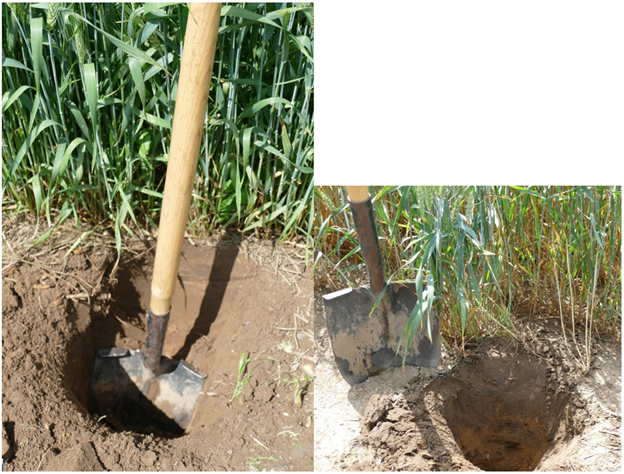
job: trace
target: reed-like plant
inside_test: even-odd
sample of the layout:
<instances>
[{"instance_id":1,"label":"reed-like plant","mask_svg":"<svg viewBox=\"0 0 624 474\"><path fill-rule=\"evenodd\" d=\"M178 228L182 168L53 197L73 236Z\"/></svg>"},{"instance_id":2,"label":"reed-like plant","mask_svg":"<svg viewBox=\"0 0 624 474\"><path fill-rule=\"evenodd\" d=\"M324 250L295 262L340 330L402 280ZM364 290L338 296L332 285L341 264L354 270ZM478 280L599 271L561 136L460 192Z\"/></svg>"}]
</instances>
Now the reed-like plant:
<instances>
[{"instance_id":1,"label":"reed-like plant","mask_svg":"<svg viewBox=\"0 0 624 474\"><path fill-rule=\"evenodd\" d=\"M50 230L69 217L114 229L119 249L123 234L147 233L156 228L164 183L185 27L189 15L186 4L74 3L2 3L3 58L2 195L4 212L30 212L43 217ZM191 208L190 231L208 233L219 227L234 225L246 232L277 233L282 239L297 233L309 236L313 221L314 95L314 37L312 4L265 4L224 4L197 177Z\"/></svg>"},{"instance_id":2,"label":"reed-like plant","mask_svg":"<svg viewBox=\"0 0 624 474\"><path fill-rule=\"evenodd\" d=\"M560 319L566 341L571 334L570 346L584 370L589 368L592 333L620 335L621 294L621 187L597 187L439 186L435 187L370 187L387 277L393 281L408 280L415 281L419 297L428 303L414 308L409 325L419 325L423 312L435 308L441 316L442 334L447 343L460 345L488 334L518 335L515 319L524 316L556 316ZM317 187L315 193L317 234L315 268L318 283L334 289L346 283L352 285L363 264L343 187ZM578 343L577 332L580 325L584 339Z\"/></svg>"}]
</instances>

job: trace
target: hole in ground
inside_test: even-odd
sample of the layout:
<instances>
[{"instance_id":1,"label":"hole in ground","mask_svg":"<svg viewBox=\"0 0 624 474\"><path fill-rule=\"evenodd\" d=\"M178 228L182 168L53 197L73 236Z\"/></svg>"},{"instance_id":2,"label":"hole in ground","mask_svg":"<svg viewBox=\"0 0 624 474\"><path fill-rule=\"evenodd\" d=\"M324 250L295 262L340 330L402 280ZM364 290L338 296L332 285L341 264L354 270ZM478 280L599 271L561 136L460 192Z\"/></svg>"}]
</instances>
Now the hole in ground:
<instances>
[{"instance_id":1,"label":"hole in ground","mask_svg":"<svg viewBox=\"0 0 624 474\"><path fill-rule=\"evenodd\" d=\"M156 375L144 367L144 353L138 350L144 347L146 313L149 302L152 258L148 258L119 269L117 276L117 284L111 292L113 299L110 311L116 321L109 320L96 336L95 346L98 350L92 369L88 406L90 413L102 417L114 430L150 433L169 438L183 436L187 420L179 424L179 413L177 407L185 403L183 392L172 381L171 374L176 381L186 372L183 368L174 372L178 365L165 357ZM187 408L189 421L195 404Z\"/></svg>"},{"instance_id":2,"label":"hole in ground","mask_svg":"<svg viewBox=\"0 0 624 474\"><path fill-rule=\"evenodd\" d=\"M144 367L144 358L142 352L116 349L97 351L90 388L89 407L91 412L105 415L108 422L119 431L129 430L142 433L154 433L169 437L176 437L184 434L184 429L190 424L197 401L205 379L184 363L178 363L164 357L155 374Z\"/></svg>"},{"instance_id":3,"label":"hole in ground","mask_svg":"<svg viewBox=\"0 0 624 474\"><path fill-rule=\"evenodd\" d=\"M547 458L549 451L562 439L561 433L566 431L569 411L570 394L557 389L558 382L553 377L546 361L528 354L518 354L512 348L508 352L492 350L482 357L465 360L435 388L443 402L440 410L465 457L476 466L487 471L533 471Z\"/></svg>"},{"instance_id":4,"label":"hole in ground","mask_svg":"<svg viewBox=\"0 0 624 474\"><path fill-rule=\"evenodd\" d=\"M147 252L144 256L118 268L116 275L117 281L105 290L105 301L98 301L99 296L95 295L90 306L83 304L69 307L70 317L78 332L67 348L70 355L65 371L65 384L72 399L83 408L99 419L105 415L104 421L117 430L153 433L168 437L181 436L183 431L156 413L143 424L137 422L146 417L139 414L143 411L152 412L152 408L135 389L128 396L132 403L123 407L118 406L104 413L101 404L95 403L89 392L92 378L96 350L113 348L135 350L145 348L145 317L149 302L154 254L145 243ZM227 234L216 248L184 245L163 354L180 364L169 371L172 380L182 379L200 383L182 362L188 359L193 347L210 333L222 305L238 253L238 244ZM166 403L156 402L168 415L181 407L188 409L186 391L189 385L170 382L163 384L159 374L158 390L167 389L166 400L173 400L171 393L172 384L178 387L185 386L176 392L183 400L176 399L174 408L168 407ZM159 400L158 395L149 393L147 399L155 401ZM118 379L122 380L136 378L119 374ZM238 273L247 271L242 266ZM107 305L111 306L106 310L102 310Z\"/></svg>"},{"instance_id":5,"label":"hole in ground","mask_svg":"<svg viewBox=\"0 0 624 474\"><path fill-rule=\"evenodd\" d=\"M68 307L68 316L78 331L68 347L68 362L65 368L65 384L74 402L116 431L128 431L153 434L168 438L183 436L184 430L151 402L158 395L145 397L135 385L136 374L128 373L112 358L110 363L104 365L97 377L101 383L98 389L99 397L93 397L92 385L98 359L95 349L114 348L138 349L143 347L145 309L149 287L145 269L152 263L148 261L136 261L133 265L118 269L116 285L105 290L103 299L94 299L95 304L71 303ZM108 312L102 309L109 299L110 305Z\"/></svg>"}]
</instances>

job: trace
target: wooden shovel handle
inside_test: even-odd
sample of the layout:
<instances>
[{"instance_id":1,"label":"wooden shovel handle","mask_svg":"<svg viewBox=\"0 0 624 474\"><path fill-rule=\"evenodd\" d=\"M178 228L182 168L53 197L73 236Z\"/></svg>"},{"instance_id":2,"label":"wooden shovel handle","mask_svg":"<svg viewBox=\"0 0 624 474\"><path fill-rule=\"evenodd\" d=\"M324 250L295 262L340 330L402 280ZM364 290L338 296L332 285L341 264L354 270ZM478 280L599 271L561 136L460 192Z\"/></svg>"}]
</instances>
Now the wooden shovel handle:
<instances>
[{"instance_id":1,"label":"wooden shovel handle","mask_svg":"<svg viewBox=\"0 0 624 474\"><path fill-rule=\"evenodd\" d=\"M175 287L185 229L196 170L205 116L216 47L221 8L221 3L191 3L185 37L174 117L166 178L152 282L150 309L154 315L164 315L169 312Z\"/></svg>"},{"instance_id":2,"label":"wooden shovel handle","mask_svg":"<svg viewBox=\"0 0 624 474\"><path fill-rule=\"evenodd\" d=\"M349 198L351 202L363 202L369 199L370 195L367 186L347 186L347 190Z\"/></svg>"}]
</instances>

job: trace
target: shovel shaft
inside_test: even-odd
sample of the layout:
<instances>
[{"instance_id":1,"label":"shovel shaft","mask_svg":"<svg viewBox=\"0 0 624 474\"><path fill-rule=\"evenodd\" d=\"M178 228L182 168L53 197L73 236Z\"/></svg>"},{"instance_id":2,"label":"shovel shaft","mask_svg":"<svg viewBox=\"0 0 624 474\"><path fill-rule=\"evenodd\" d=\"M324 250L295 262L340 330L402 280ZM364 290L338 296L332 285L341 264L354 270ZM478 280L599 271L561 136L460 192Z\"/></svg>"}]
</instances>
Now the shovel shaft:
<instances>
[{"instance_id":1,"label":"shovel shaft","mask_svg":"<svg viewBox=\"0 0 624 474\"><path fill-rule=\"evenodd\" d=\"M144 366L153 372L159 367L162 355L164 341L164 337L166 333L169 319L169 313L163 316L155 315L148 311L147 318L147 332L145 350Z\"/></svg>"},{"instance_id":2,"label":"shovel shaft","mask_svg":"<svg viewBox=\"0 0 624 474\"><path fill-rule=\"evenodd\" d=\"M196 170L216 47L221 8L221 3L206 4L191 3L185 37L173 124L167 171L152 282L150 308L152 314L162 316L168 314L171 307L171 302L175 287L185 229Z\"/></svg>"},{"instance_id":3,"label":"shovel shaft","mask_svg":"<svg viewBox=\"0 0 624 474\"><path fill-rule=\"evenodd\" d=\"M354 187L348 187L350 206L353 216L359 241L367 270L369 279L371 292L376 296L380 296L385 284L385 280L381 255L373 212L371 200L365 187L365 195L361 189L354 191Z\"/></svg>"}]
</instances>

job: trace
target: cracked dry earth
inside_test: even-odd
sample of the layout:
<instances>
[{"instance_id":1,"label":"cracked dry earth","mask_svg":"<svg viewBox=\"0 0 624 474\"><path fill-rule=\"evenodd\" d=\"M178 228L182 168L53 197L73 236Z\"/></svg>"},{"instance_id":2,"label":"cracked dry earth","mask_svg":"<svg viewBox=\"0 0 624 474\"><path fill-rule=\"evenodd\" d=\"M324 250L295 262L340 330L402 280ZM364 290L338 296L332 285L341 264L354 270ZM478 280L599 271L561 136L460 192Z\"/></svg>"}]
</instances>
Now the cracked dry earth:
<instances>
[{"instance_id":1,"label":"cracked dry earth","mask_svg":"<svg viewBox=\"0 0 624 474\"><path fill-rule=\"evenodd\" d=\"M315 295L316 380L317 388L316 406L315 467L321 471L473 471L477 470L602 471L621 471L621 345L615 341L598 340L593 343L592 369L584 376L571 358L562 338L558 319L539 320L526 324L522 344L500 337L484 338L478 343L467 346L465 355L444 351L437 369L408 367L388 369L351 388L341 377L335 364L325 324L323 307L318 290Z\"/></svg>"},{"instance_id":2,"label":"cracked dry earth","mask_svg":"<svg viewBox=\"0 0 624 474\"><path fill-rule=\"evenodd\" d=\"M286 470L304 471L313 469L313 350L312 279L300 254L306 250L294 245L277 251L268 243L224 239L199 246L185 243L164 354L171 358L186 361L207 376L192 425L182 437L114 429L101 414L89 412L88 393L95 350L107 347L142 349L155 241L142 242L134 246L129 259L112 273L116 255L107 242L83 241L65 260L64 255L76 239L75 234L66 239L68 243L50 242L48 251L25 251L15 256L16 246L3 250L2 297L2 383L3 469L36 471L111 470L137 471L222 470ZM241 355L254 360L247 365L242 393L233 399Z\"/></svg>"}]
</instances>

